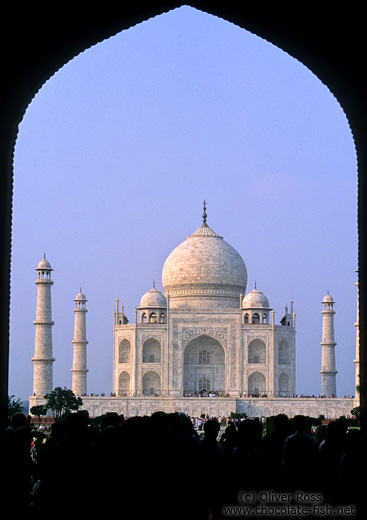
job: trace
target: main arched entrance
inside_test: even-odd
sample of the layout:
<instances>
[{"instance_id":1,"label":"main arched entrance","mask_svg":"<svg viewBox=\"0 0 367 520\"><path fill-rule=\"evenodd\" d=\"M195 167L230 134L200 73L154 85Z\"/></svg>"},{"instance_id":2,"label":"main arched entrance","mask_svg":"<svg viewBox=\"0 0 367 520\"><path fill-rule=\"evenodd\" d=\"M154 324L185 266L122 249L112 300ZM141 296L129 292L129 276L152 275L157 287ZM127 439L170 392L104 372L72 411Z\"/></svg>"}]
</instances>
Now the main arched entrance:
<instances>
[{"instance_id":1,"label":"main arched entrance","mask_svg":"<svg viewBox=\"0 0 367 520\"><path fill-rule=\"evenodd\" d=\"M216 393L221 394L225 392L225 353L223 347L216 339L204 334L190 341L187 345L184 352L183 383L184 394L197 394Z\"/></svg>"}]
</instances>

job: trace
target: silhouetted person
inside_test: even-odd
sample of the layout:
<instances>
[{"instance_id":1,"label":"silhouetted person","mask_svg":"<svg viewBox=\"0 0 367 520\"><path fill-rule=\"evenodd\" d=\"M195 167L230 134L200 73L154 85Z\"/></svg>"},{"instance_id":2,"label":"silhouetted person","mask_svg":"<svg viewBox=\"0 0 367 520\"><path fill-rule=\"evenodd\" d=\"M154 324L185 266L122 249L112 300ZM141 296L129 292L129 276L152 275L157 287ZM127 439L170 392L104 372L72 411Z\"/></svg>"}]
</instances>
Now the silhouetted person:
<instances>
[{"instance_id":1,"label":"silhouetted person","mask_svg":"<svg viewBox=\"0 0 367 520\"><path fill-rule=\"evenodd\" d=\"M244 489L249 488L254 489L259 488L262 469L260 466L260 449L262 434L262 425L259 421L250 419L242 420L238 425L238 446L233 451L231 459L231 465L236 489Z\"/></svg>"},{"instance_id":2,"label":"silhouetted person","mask_svg":"<svg viewBox=\"0 0 367 520\"><path fill-rule=\"evenodd\" d=\"M172 413L168 415L168 434L166 444L162 450L165 454L165 458L166 464L164 468L164 473L161 483L157 483L160 491L160 496L161 504L165 507L158 507L157 518L162 518L162 513L164 513L164 518L170 520L174 518L178 520L196 519L201 520L203 517L199 515L202 497L201 480L196 478L198 470L201 473L199 437L190 420L184 413ZM159 464L160 454L158 451L158 466L163 467Z\"/></svg>"},{"instance_id":3,"label":"silhouetted person","mask_svg":"<svg viewBox=\"0 0 367 520\"><path fill-rule=\"evenodd\" d=\"M49 465L50 461L51 451L54 446L65 438L66 432L66 425L64 421L55 421L51 426L51 432L45 443L41 445L37 454L36 465L36 476L42 483L38 491L38 497L34 498L41 501L41 496L43 485L43 483L47 480L50 469Z\"/></svg>"},{"instance_id":4,"label":"silhouetted person","mask_svg":"<svg viewBox=\"0 0 367 520\"><path fill-rule=\"evenodd\" d=\"M210 419L205 422L204 427L204 438L200 442L201 450L204 456L207 457L207 464L216 464L216 462L224 462L224 455L222 446L219 443L217 439L220 428L219 422L215 419Z\"/></svg>"},{"instance_id":5,"label":"silhouetted person","mask_svg":"<svg viewBox=\"0 0 367 520\"><path fill-rule=\"evenodd\" d=\"M285 440L291 433L287 415L283 414L279 414L273 417L274 425L274 430L263 438L261 445L261 455L264 479L264 488L270 489L282 487L282 463Z\"/></svg>"},{"instance_id":6,"label":"silhouetted person","mask_svg":"<svg viewBox=\"0 0 367 520\"><path fill-rule=\"evenodd\" d=\"M337 420L329 423L327 427L327 432L325 440L321 443L319 448L325 489L329 499L330 500L338 499L339 494L341 490L340 473L340 464L342 455L345 453L345 447L347 427L346 422L341 420Z\"/></svg>"},{"instance_id":7,"label":"silhouetted person","mask_svg":"<svg viewBox=\"0 0 367 520\"><path fill-rule=\"evenodd\" d=\"M16 428L14 432L14 463L16 474L17 504L27 508L29 504L29 494L32 488L32 479L34 472L34 464L32 460L30 452L31 442L31 428L27 425Z\"/></svg>"},{"instance_id":8,"label":"silhouetted person","mask_svg":"<svg viewBox=\"0 0 367 520\"><path fill-rule=\"evenodd\" d=\"M0 465L3 472L2 489L4 496L10 503L14 503L20 511L26 511L29 504L29 494L32 487L32 479L34 472L34 464L30 454L31 440L31 429L28 423L27 417L22 412L17 412L11 416L10 423L3 437Z\"/></svg>"},{"instance_id":9,"label":"silhouetted person","mask_svg":"<svg viewBox=\"0 0 367 520\"><path fill-rule=\"evenodd\" d=\"M223 501L224 491L222 477L225 466L225 462L223 449L217 439L220 428L219 422L215 419L209 419L204 424L204 438L199 442L200 450L200 461L198 466L201 477L199 484L202 490L202 506L207 510L202 512L208 515L210 510L216 519Z\"/></svg>"},{"instance_id":10,"label":"silhouetted person","mask_svg":"<svg viewBox=\"0 0 367 520\"><path fill-rule=\"evenodd\" d=\"M124 416L123 415L119 415L115 412L107 412L103 417L101 423L101 430L102 430L109 426L112 426L118 429L120 428L124 420Z\"/></svg>"},{"instance_id":11,"label":"silhouetted person","mask_svg":"<svg viewBox=\"0 0 367 520\"><path fill-rule=\"evenodd\" d=\"M238 433L237 429L233 423L230 423L226 428L224 433L221 438L220 443L223 449L223 450L227 467L231 459L234 448L238 446Z\"/></svg>"},{"instance_id":12,"label":"silhouetted person","mask_svg":"<svg viewBox=\"0 0 367 520\"><path fill-rule=\"evenodd\" d=\"M293 418L295 433L287 437L284 444L283 463L285 483L288 488L297 489L317 489L318 485L317 478L319 474L319 468L318 445L316 439L311 435L305 433L307 423L304 415L298 415Z\"/></svg>"},{"instance_id":13,"label":"silhouetted person","mask_svg":"<svg viewBox=\"0 0 367 520\"><path fill-rule=\"evenodd\" d=\"M44 483L47 488L45 492L48 506L60 503L69 508L75 513L85 514L93 511L94 487L98 481L97 470L97 447L91 442L88 430L87 419L83 414L73 413L66 417L66 434L64 439L54 445L50 451L48 465L48 477Z\"/></svg>"},{"instance_id":14,"label":"silhouetted person","mask_svg":"<svg viewBox=\"0 0 367 520\"><path fill-rule=\"evenodd\" d=\"M15 412L11 417L10 421L11 425L12 428L16 429L22 426L26 426L29 425L28 422L27 416L21 412Z\"/></svg>"},{"instance_id":15,"label":"silhouetted person","mask_svg":"<svg viewBox=\"0 0 367 520\"><path fill-rule=\"evenodd\" d=\"M365 460L362 446L361 431L358 429L353 429L347 431L345 438L345 452L340 459L340 476L342 495L342 499L345 503L356 504L360 505L363 501L365 505L365 481L363 477L363 464Z\"/></svg>"}]
</instances>

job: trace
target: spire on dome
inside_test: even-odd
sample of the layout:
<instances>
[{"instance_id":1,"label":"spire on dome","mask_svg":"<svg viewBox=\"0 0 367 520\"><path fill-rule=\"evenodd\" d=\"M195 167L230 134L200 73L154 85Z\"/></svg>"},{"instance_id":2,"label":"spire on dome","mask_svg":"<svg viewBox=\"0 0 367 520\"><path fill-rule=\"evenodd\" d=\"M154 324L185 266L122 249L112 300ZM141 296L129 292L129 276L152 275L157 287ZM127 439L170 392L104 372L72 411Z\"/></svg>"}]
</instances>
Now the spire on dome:
<instances>
[{"instance_id":1,"label":"spire on dome","mask_svg":"<svg viewBox=\"0 0 367 520\"><path fill-rule=\"evenodd\" d=\"M203 204L203 215L202 213L203 221L203 226L207 226L206 222L207 218L206 209L206 202L204 199Z\"/></svg>"},{"instance_id":2,"label":"spire on dome","mask_svg":"<svg viewBox=\"0 0 367 520\"><path fill-rule=\"evenodd\" d=\"M202 215L203 221L199 229L198 229L191 235L186 238L197 237L216 237L221 239L224 237L222 237L216 233L208 226L206 222L207 218L206 207L207 202L204 200L202 204L203 204L203 213Z\"/></svg>"}]
</instances>

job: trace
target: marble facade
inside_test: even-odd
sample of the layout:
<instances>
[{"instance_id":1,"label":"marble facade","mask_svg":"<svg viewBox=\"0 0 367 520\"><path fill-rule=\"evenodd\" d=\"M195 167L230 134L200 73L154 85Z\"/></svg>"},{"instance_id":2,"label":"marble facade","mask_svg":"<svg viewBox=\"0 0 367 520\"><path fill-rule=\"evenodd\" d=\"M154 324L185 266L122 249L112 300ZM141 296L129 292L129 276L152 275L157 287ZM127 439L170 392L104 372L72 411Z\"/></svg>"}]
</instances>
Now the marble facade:
<instances>
[{"instance_id":1,"label":"marble facade","mask_svg":"<svg viewBox=\"0 0 367 520\"><path fill-rule=\"evenodd\" d=\"M204 204L203 224L174 249L165 261L162 271L163 293L154 286L141 297L140 306L135 309L133 323L130 323L118 298L113 316L113 376L111 396L82 396L84 409L93 417L112 411L128 416L149 415L155 411L175 412L180 411L196 417L204 413L210 416L229 416L232 411L258 417L284 413L291 417L298 414L336 418L342 415L348 416L358 401L352 398L337 399L334 395L323 398L295 398L296 326L292 300L278 323L266 297L256 286L247 293L247 269L240 254L206 224L206 208ZM76 297L73 375L73 392L80 395L86 393L87 364L86 359L85 296L81 293ZM36 336L34 367L34 382L36 390L30 400L30 408L36 404L43 404L42 382L37 371L39 366L47 366L52 377L52 343L38 356L43 344ZM331 358L329 352L335 346L329 312L324 320L322 377L335 377L335 357ZM50 311L46 321L36 321L36 332L40 330L45 335L53 324ZM39 299L49 290L50 280L42 281ZM47 308L52 309L50 299Z\"/></svg>"}]
</instances>

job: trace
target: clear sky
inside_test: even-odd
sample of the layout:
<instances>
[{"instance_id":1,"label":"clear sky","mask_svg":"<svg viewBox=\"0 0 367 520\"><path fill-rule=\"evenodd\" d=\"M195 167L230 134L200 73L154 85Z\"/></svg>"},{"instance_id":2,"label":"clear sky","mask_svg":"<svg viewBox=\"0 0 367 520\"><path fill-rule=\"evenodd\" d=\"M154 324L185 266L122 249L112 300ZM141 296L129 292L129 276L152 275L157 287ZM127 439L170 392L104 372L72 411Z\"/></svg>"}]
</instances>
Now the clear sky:
<instances>
[{"instance_id":1,"label":"clear sky","mask_svg":"<svg viewBox=\"0 0 367 520\"><path fill-rule=\"evenodd\" d=\"M354 394L357 244L357 170L354 144L345 114L331 92L305 66L270 43L226 21L188 7L181 7L124 31L77 56L47 81L29 106L21 123L15 150L11 288L10 393L27 400L32 391L36 298L36 268L44 253L54 269L52 290L54 374L54 386L71 387L72 345L74 322L74 298L81 287L87 298L88 394L112 391L112 315L118 295L131 323L142 295L152 287L153 278L160 291L162 265L171 251L201 225L202 201L207 200L208 224L242 255L248 270L248 292L256 285L267 296L278 324L292 297L296 314L296 392L307 394L320 394L322 300L328 289L336 302L335 329L338 396Z\"/></svg>"}]
</instances>

